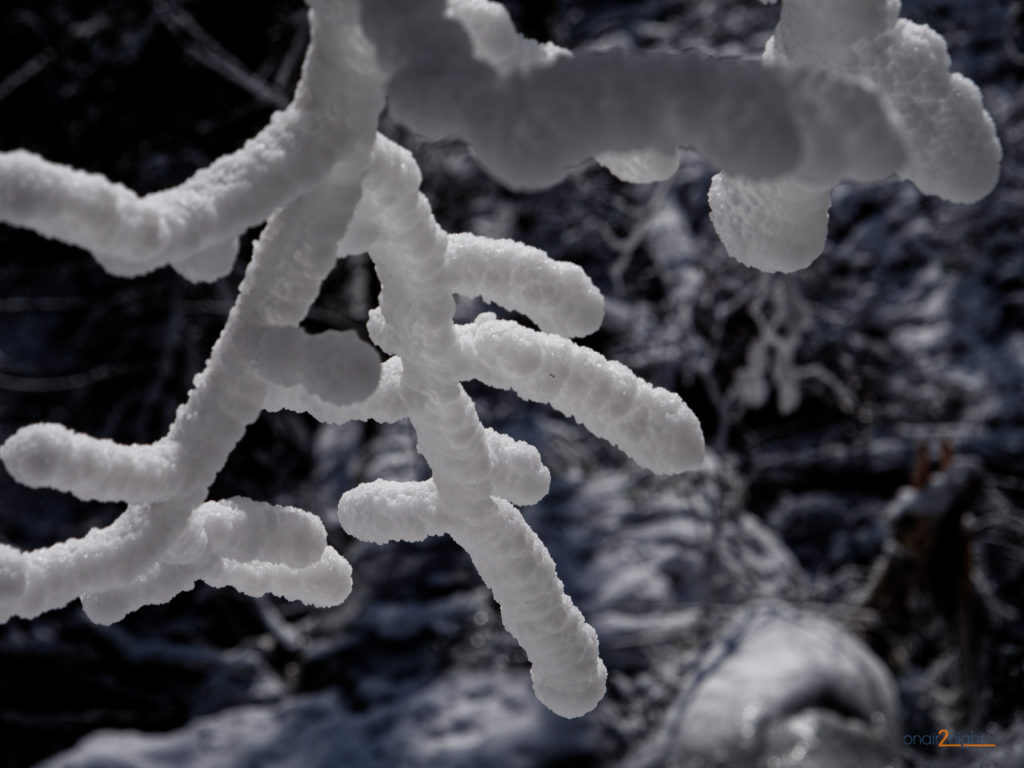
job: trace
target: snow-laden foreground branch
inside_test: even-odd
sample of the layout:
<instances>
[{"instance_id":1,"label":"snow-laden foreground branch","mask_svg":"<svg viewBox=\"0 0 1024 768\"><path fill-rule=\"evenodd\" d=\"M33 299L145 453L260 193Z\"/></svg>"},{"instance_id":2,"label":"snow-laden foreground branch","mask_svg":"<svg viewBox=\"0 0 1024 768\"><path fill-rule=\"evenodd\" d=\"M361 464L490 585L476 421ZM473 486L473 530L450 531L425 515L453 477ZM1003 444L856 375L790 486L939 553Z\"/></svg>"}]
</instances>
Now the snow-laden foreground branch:
<instances>
[{"instance_id":1,"label":"snow-laden foreground branch","mask_svg":"<svg viewBox=\"0 0 1024 768\"><path fill-rule=\"evenodd\" d=\"M550 185L591 156L629 182L666 178L676 168L679 147L693 147L724 168L711 193L714 222L733 256L764 269L795 269L821 251L829 189L841 178L870 181L898 173L951 200L975 199L993 186L1001 151L974 84L949 72L944 42L927 28L897 20L898 0L787 0L763 65L687 54L573 53L519 37L502 6L483 0L310 0L311 41L294 98L256 137L175 188L143 196L106 179L20 151L0 153L0 220L85 249L110 273L129 277L170 265L188 280L213 280L229 272L242 231L266 220L226 326L165 437L151 445L120 445L49 424L23 426L0 449L7 471L22 484L128 505L114 524L29 553L0 543L0 619L35 616L79 598L93 620L109 622L205 581L257 595L269 592L324 607L342 602L351 589L351 568L330 546L316 514L242 498L207 500L210 486L245 430L263 410L295 409L327 422L410 420L433 477L419 483L372 481L343 494L337 509L347 533L374 543L447 534L466 549L501 607L503 622L529 655L537 697L561 716L581 716L601 700L606 679L595 633L565 593L550 554L516 508L545 496L550 477L535 448L483 427L461 382L473 379L552 405L654 472L677 473L700 464L704 449L700 425L680 396L638 379L629 369L569 340L598 330L603 316L602 296L582 271L519 243L441 231L419 189L420 173L410 153L375 132L386 99L393 117L425 135L463 137L483 166L510 188ZM338 257L369 252L382 289L367 331L386 358L350 333L308 334L299 327ZM454 324L455 294L480 297L531 317L540 331L486 314L467 325Z\"/></svg>"}]
</instances>

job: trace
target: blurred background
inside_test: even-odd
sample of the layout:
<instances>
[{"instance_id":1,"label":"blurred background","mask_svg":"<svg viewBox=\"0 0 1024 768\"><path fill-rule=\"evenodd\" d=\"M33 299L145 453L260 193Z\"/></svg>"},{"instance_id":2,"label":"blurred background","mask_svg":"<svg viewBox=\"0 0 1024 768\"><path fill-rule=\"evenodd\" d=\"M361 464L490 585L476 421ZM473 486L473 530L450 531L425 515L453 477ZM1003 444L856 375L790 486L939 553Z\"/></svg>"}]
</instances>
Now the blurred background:
<instances>
[{"instance_id":1,"label":"blurred background","mask_svg":"<svg viewBox=\"0 0 1024 768\"><path fill-rule=\"evenodd\" d=\"M1024 476L1024 88L1024 11L1019 0L904 0L904 15L938 29L948 42L955 69L979 84L1004 146L1000 186L976 206L951 205L898 182L835 189L827 252L808 269L790 276L763 275L729 260L708 221L706 193L714 168L690 155L664 184L630 186L590 164L546 192L513 195L491 182L457 141L427 144L385 119L382 129L415 151L437 219L448 230L519 239L582 266L607 297L605 325L582 342L685 398L701 419L710 450L702 469L679 477L655 477L553 410L469 383L485 424L537 445L553 476L550 494L524 514L551 550L569 594L599 632L609 693L593 714L564 722L533 700L525 656L501 626L495 605L464 552L446 538L415 544L368 546L342 534L333 516L339 494L367 479L419 479L427 473L408 424L324 426L301 414L265 414L249 430L210 492L299 505L323 515L333 544L352 562L357 586L347 603L328 611L201 586L166 605L146 607L111 628L89 623L77 603L35 619L0 625L0 766L537 766L1024 766ZM0 8L0 151L23 147L147 192L176 184L258 131L290 97L308 38L304 5L296 0L5 1ZM28 422L51 421L128 443L161 437L224 323L257 230L245 235L234 273L213 285L191 285L167 269L131 281L108 276L83 252L0 226L0 440ZM523 33L572 48L691 49L738 57L759 55L779 10L750 0L524 1L505 3ZM119 508L20 487L0 471L0 541L26 548L46 546L113 520ZM339 262L304 325L311 331L362 328L378 288L366 257ZM935 748L940 728L965 738L994 748ZM464 300L460 317L495 308Z\"/></svg>"}]
</instances>

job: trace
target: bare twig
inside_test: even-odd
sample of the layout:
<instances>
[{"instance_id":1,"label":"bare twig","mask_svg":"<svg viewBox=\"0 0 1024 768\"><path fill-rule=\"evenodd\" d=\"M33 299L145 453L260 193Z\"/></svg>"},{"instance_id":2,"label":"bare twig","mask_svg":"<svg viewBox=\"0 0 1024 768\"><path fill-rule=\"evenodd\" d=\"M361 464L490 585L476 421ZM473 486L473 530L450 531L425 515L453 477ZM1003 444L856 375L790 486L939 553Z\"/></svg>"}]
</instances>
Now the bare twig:
<instances>
[{"instance_id":1,"label":"bare twig","mask_svg":"<svg viewBox=\"0 0 1024 768\"><path fill-rule=\"evenodd\" d=\"M0 82L0 102L4 101L9 96L41 72L57 58L52 48L47 48L25 62L13 72L3 78Z\"/></svg>"},{"instance_id":2,"label":"bare twig","mask_svg":"<svg viewBox=\"0 0 1024 768\"><path fill-rule=\"evenodd\" d=\"M191 14L181 7L173 5L163 0L156 0L153 6L159 20L172 33L185 36L191 41L185 46L185 52L201 64L254 96L261 101L276 108L285 108L291 99L276 83L268 82L254 74L239 60L203 29Z\"/></svg>"},{"instance_id":3,"label":"bare twig","mask_svg":"<svg viewBox=\"0 0 1024 768\"><path fill-rule=\"evenodd\" d=\"M0 372L0 390L15 392L32 393L61 392L82 389L98 382L125 375L139 367L132 365L100 365L86 371L59 376L47 377L37 377L19 376Z\"/></svg>"}]
</instances>

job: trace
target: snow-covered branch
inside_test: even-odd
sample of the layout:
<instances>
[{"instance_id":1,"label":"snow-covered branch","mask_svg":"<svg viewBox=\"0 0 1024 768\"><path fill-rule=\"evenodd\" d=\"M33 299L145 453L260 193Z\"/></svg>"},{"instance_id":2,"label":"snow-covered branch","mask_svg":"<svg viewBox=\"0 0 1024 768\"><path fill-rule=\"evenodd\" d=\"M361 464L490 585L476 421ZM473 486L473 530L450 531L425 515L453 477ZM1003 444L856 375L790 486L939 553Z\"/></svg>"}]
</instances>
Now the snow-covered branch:
<instances>
[{"instance_id":1,"label":"snow-covered branch","mask_svg":"<svg viewBox=\"0 0 1024 768\"><path fill-rule=\"evenodd\" d=\"M35 616L79 598L95 621L114 621L145 604L165 601L201 580L252 594L270 592L316 605L338 604L351 590L351 568L328 544L315 514L247 499L208 500L209 487L248 426L265 410L294 409L328 422L410 420L433 476L415 484L374 479L344 494L337 505L342 528L372 543L447 534L468 552L530 660L536 696L556 713L572 718L590 711L603 696L606 676L595 633L566 593L549 552L514 505L538 502L551 480L536 448L483 427L462 382L472 379L553 406L655 473L678 473L701 463L705 441L695 415L676 393L650 385L624 366L570 340L600 328L603 299L584 271L517 242L444 232L434 220L413 155L376 131L385 102L396 120L431 137L461 136L484 167L512 189L553 184L590 157L630 182L667 178L675 169L681 146L693 147L726 170L711 189L714 222L733 256L765 269L795 269L821 251L829 190L841 177L867 182L896 172L951 200L974 199L992 187L1000 150L975 86L949 71L943 41L926 28L899 21L897 0L858 3L787 0L764 64L679 54L574 53L519 37L503 7L487 0L310 0L311 41L294 99L257 136L175 188L143 196L94 173L61 166L25 151L0 152L0 221L84 248L111 274L133 277L169 264L189 281L214 280L229 271L240 232L266 220L227 323L164 438L151 445L121 445L48 423L23 426L0 447L3 464L19 483L128 505L114 524L28 553L0 544L0 619ZM309 334L299 327L338 257L368 252L382 288L366 329L387 360L351 333ZM476 296L532 318L540 331L485 313L469 324L455 324L455 295Z\"/></svg>"},{"instance_id":2,"label":"snow-covered branch","mask_svg":"<svg viewBox=\"0 0 1024 768\"><path fill-rule=\"evenodd\" d=\"M709 195L712 220L730 255L745 264L766 271L790 272L807 266L821 253L825 242L831 189L843 178L872 182L894 174L913 182L924 193L938 195L954 202L973 202L988 194L996 184L1002 152L993 121L983 107L980 90L968 78L950 71L951 62L944 39L928 27L899 18L900 0L865 0L853 4L842 0L785 0L776 33L767 43L763 58L766 65L782 71L815 72L829 77L853 77L876 94L901 138L906 155L863 175L852 174L832 160L832 149L811 144L792 174L777 180L742 179L726 172L715 177ZM856 133L843 111L831 100L822 100L823 120L834 120L832 134Z\"/></svg>"}]
</instances>

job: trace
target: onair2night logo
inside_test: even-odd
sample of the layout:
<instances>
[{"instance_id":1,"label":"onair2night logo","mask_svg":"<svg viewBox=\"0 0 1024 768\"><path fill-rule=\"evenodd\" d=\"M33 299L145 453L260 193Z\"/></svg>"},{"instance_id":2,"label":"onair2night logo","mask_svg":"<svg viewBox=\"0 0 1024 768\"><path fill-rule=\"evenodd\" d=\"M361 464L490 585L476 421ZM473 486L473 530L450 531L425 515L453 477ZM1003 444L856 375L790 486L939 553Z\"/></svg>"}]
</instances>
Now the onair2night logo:
<instances>
[{"instance_id":1,"label":"onair2night logo","mask_svg":"<svg viewBox=\"0 0 1024 768\"><path fill-rule=\"evenodd\" d=\"M985 735L976 733L972 730L964 733L952 733L947 729L940 729L934 734L904 734L903 743L908 746L927 746L945 748L994 748L995 744L981 741Z\"/></svg>"}]
</instances>

